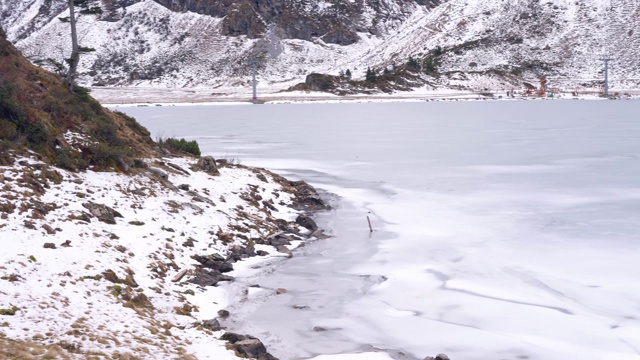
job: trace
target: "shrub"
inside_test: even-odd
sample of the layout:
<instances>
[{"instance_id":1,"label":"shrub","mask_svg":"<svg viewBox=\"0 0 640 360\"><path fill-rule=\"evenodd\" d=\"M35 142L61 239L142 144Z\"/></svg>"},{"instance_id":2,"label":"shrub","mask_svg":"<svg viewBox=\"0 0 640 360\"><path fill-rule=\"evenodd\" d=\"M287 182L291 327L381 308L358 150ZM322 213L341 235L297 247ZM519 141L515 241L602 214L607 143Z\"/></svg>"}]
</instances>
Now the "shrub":
<instances>
[{"instance_id":1,"label":"shrub","mask_svg":"<svg viewBox=\"0 0 640 360\"><path fill-rule=\"evenodd\" d=\"M5 315L14 316L17 310L18 311L19 310L17 307L12 305L11 308L0 308L0 315Z\"/></svg>"},{"instance_id":2,"label":"shrub","mask_svg":"<svg viewBox=\"0 0 640 360\"><path fill-rule=\"evenodd\" d=\"M76 96L79 100L84 102L88 102L93 100L90 95L90 89L81 86L75 85L77 86L74 86L73 90Z\"/></svg>"},{"instance_id":3,"label":"shrub","mask_svg":"<svg viewBox=\"0 0 640 360\"><path fill-rule=\"evenodd\" d=\"M4 119L9 121L19 126L24 115L24 111L18 104L14 102L13 97L16 90L14 85L0 78L0 119Z\"/></svg>"},{"instance_id":4,"label":"shrub","mask_svg":"<svg viewBox=\"0 0 640 360\"><path fill-rule=\"evenodd\" d=\"M183 138L180 139L172 138L161 139L158 140L158 145L162 148L177 152L182 152L191 154L195 156L200 156L201 152L198 144L196 140L188 141Z\"/></svg>"},{"instance_id":5,"label":"shrub","mask_svg":"<svg viewBox=\"0 0 640 360\"><path fill-rule=\"evenodd\" d=\"M12 122L2 119L0 119L0 139L9 140L15 140L17 133L17 125Z\"/></svg>"},{"instance_id":6,"label":"shrub","mask_svg":"<svg viewBox=\"0 0 640 360\"><path fill-rule=\"evenodd\" d=\"M119 147L109 146L101 143L97 143L92 145L88 150L91 156L90 159L90 163L95 166L99 168L112 168L117 166L118 162L131 155L131 149L126 147Z\"/></svg>"},{"instance_id":7,"label":"shrub","mask_svg":"<svg viewBox=\"0 0 640 360\"><path fill-rule=\"evenodd\" d=\"M98 140L105 142L111 146L121 146L124 144L122 139L118 135L116 127L114 123L107 118L100 117L96 119L97 124L94 134Z\"/></svg>"},{"instance_id":8,"label":"shrub","mask_svg":"<svg viewBox=\"0 0 640 360\"><path fill-rule=\"evenodd\" d=\"M48 139L48 132L45 126L40 122L36 123L24 123L24 131L28 141L35 145L46 143Z\"/></svg>"}]
</instances>

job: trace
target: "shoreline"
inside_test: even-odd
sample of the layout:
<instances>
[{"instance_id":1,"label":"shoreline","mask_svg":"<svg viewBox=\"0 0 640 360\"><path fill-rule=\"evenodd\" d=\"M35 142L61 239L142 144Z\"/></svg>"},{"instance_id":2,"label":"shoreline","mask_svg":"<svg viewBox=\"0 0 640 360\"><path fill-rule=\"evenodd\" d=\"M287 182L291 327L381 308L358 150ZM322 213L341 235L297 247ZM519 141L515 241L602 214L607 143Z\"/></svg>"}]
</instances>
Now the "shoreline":
<instances>
[{"instance_id":1,"label":"shoreline","mask_svg":"<svg viewBox=\"0 0 640 360\"><path fill-rule=\"evenodd\" d=\"M211 93L209 89L170 89L148 88L107 88L95 87L91 89L93 96L105 106L110 107L155 106L196 106L221 105L280 104L291 103L298 104L321 103L355 103L378 102L418 102L441 101L501 101L546 100L608 100L594 91L580 92L576 97L569 92L564 92L556 97L549 97L523 96L519 93L514 97L506 97L507 90L485 91L421 91L402 93L366 95L347 95L341 96L332 94L316 92L311 93L295 92L269 92L259 93L257 102L252 100L252 94L239 92L219 93ZM611 95L610 99L633 100L640 99L640 90L631 89L612 92L622 94L617 96Z\"/></svg>"}]
</instances>

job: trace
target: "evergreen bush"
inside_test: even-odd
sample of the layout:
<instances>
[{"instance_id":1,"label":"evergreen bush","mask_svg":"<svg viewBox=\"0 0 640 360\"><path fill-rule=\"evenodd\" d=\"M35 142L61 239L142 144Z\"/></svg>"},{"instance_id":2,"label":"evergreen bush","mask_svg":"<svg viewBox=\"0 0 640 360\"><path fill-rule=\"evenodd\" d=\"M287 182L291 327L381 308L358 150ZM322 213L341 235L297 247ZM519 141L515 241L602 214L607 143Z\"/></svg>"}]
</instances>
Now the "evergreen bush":
<instances>
[{"instance_id":1,"label":"evergreen bush","mask_svg":"<svg viewBox=\"0 0 640 360\"><path fill-rule=\"evenodd\" d=\"M174 151L188 153L196 156L200 156L201 152L198 144L196 140L188 141L183 138L180 139L172 138L161 139L158 140L159 147Z\"/></svg>"}]
</instances>

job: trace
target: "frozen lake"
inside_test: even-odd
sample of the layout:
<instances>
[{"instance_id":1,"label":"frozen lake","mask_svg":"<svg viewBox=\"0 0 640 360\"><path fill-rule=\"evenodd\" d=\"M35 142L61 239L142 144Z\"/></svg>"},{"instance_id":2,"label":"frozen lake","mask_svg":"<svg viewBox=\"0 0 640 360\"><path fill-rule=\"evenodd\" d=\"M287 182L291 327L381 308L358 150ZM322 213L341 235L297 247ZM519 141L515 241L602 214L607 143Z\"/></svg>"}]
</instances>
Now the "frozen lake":
<instances>
[{"instance_id":1,"label":"frozen lake","mask_svg":"<svg viewBox=\"0 0 640 360\"><path fill-rule=\"evenodd\" d=\"M300 178L332 194L336 210L319 216L320 225L329 228L333 237L301 248L291 260L263 270L245 281L266 288L286 287L289 293L275 297L256 290L250 301L233 308L233 328L259 336L280 359L301 359L319 355L381 351L375 358L418 359L444 352L454 360L519 359L640 359L640 101L506 101L480 102L310 104L143 107L121 108L148 128L153 134L197 139L203 152L218 158L238 159L244 164L269 168L289 177ZM365 216L371 217L375 231L370 235Z\"/></svg>"}]
</instances>

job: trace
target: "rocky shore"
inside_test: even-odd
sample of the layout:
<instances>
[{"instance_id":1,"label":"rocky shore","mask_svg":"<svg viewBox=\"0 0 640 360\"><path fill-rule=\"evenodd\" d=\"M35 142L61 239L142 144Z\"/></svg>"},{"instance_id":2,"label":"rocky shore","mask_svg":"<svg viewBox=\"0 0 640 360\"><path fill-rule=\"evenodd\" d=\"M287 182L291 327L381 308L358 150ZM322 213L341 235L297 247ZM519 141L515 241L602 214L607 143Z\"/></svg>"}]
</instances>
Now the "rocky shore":
<instances>
[{"instance_id":1,"label":"rocky shore","mask_svg":"<svg viewBox=\"0 0 640 360\"><path fill-rule=\"evenodd\" d=\"M289 181L266 170L237 165L207 157L198 159L183 157L154 158L138 161L135 170L128 174L117 172L71 172L47 165L34 153L16 155L0 167L0 244L3 250L0 257L0 354L19 353L26 358L38 358L48 355L63 358L96 358L133 359L137 358L230 359L238 356L273 360L260 341L250 336L225 333L217 318L229 316L225 308L228 297L217 284L233 280L234 263L251 258L291 257L294 248L306 240L323 236L310 215L327 207L315 190L304 182Z\"/></svg>"}]
</instances>

